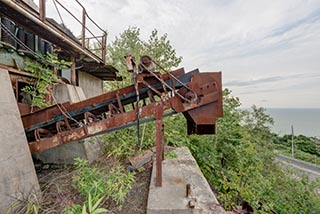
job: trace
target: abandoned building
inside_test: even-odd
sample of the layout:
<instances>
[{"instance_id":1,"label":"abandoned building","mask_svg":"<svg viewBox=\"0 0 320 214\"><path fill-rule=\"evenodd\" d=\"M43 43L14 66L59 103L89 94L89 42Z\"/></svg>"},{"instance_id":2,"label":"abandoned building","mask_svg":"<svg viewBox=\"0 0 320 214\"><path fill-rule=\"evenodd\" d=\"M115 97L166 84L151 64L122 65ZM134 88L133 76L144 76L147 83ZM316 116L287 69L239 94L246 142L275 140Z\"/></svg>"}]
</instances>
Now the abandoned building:
<instances>
[{"instance_id":1,"label":"abandoned building","mask_svg":"<svg viewBox=\"0 0 320 214\"><path fill-rule=\"evenodd\" d=\"M110 65L106 65L106 49L107 33L89 17L85 9L77 0L74 1L82 8L82 20L77 19L68 9L61 5L81 26L81 34L78 38L64 25L46 16L46 9L45 0L39 0L39 7L31 0L0 0L0 111L0 213L4 213L13 201L31 193L38 193L40 190L33 164L32 155L41 161L61 164L70 163L76 156L93 160L99 155L100 147L99 138L94 137L90 141L86 138L139 123L156 120L157 134L156 138L157 152L157 177L156 186L161 186L161 165L163 149L162 117L182 112L187 120L189 134L213 134L215 130L215 119L222 116L222 96L221 73L200 73L197 69L186 74L182 68L163 75L148 69L149 62L140 62L145 72L136 75L136 84L122 88L114 92L103 93L103 80L114 81L122 79L117 74L117 69ZM48 86L49 93L45 99L51 105L44 108L35 108L31 105L33 97L23 89L34 81L35 75L26 68L28 63L49 64L49 68L59 77L55 81L55 86ZM66 67L60 68L48 62L46 55L55 54L60 60L72 63ZM127 57L128 72L135 72L135 62ZM93 34L85 23L90 22L100 31L100 35ZM149 103L138 104L148 99ZM152 97L157 96L158 100Z\"/></svg>"},{"instance_id":2,"label":"abandoned building","mask_svg":"<svg viewBox=\"0 0 320 214\"><path fill-rule=\"evenodd\" d=\"M61 70L53 70L59 77L59 83L52 92L56 100L48 97L52 105L56 102L77 102L103 93L103 80L117 80L117 70L113 67L105 64L106 39L107 33L101 30L101 35L91 35L90 30L83 24L82 38L78 39L64 26L49 18L44 17L45 12L44 1L40 1L40 12L34 1L0 1L1 34L0 39L0 79L2 113L1 139L3 143L1 149L1 173L1 181L6 180L2 176L8 177L14 185L5 182L1 182L1 208L8 205L10 198L2 195L7 194L25 193L29 192L35 187L35 191L40 190L37 186L37 179L33 168L30 153L28 156L28 148L22 133L19 116L31 113L31 98L22 90L32 79L32 73L25 71L26 61L41 63L45 55L55 53L61 59L72 62L71 67ZM74 157L79 156L93 160L98 153L97 146L89 143L82 143L74 142L61 149L61 148L37 155L42 161L60 163L69 163ZM101 49L95 52L89 49L90 39L101 43ZM2 167L13 167L17 170L8 172ZM0 214L5 212L0 208ZM83 17L88 19L86 13ZM17 103L17 108L13 104ZM7 152L12 150L12 154ZM7 163L2 162L7 160Z\"/></svg>"}]
</instances>

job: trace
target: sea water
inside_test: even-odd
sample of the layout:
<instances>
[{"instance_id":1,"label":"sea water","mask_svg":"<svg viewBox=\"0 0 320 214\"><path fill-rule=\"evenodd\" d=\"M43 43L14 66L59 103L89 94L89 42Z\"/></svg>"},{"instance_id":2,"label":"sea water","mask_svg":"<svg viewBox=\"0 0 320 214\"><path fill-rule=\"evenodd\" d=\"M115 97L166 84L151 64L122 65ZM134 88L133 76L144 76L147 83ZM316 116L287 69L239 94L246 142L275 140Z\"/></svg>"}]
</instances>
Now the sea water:
<instances>
[{"instance_id":1,"label":"sea water","mask_svg":"<svg viewBox=\"0 0 320 214\"><path fill-rule=\"evenodd\" d=\"M274 124L271 128L274 133L282 135L285 134L291 134L291 127L293 125L294 135L298 135L300 134L311 137L320 137L320 109L312 108L301 109L287 108L267 108L266 113L271 116L274 120Z\"/></svg>"}]
</instances>

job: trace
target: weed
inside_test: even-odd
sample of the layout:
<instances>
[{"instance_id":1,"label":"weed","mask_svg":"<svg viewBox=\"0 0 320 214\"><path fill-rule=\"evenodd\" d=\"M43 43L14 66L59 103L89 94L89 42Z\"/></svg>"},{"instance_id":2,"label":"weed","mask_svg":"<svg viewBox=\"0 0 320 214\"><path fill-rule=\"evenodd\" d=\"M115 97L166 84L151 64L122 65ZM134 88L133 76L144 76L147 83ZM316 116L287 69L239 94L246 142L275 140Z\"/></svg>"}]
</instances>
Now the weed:
<instances>
[{"instance_id":1,"label":"weed","mask_svg":"<svg viewBox=\"0 0 320 214\"><path fill-rule=\"evenodd\" d=\"M41 206L41 204L36 194L30 194L29 196L24 199L17 199L15 203L8 209L6 213L9 214L17 214L21 213L26 214L38 214L40 210Z\"/></svg>"},{"instance_id":2,"label":"weed","mask_svg":"<svg viewBox=\"0 0 320 214\"><path fill-rule=\"evenodd\" d=\"M178 155L177 154L175 151L171 151L173 152L166 153L165 156L166 159L172 159L177 158Z\"/></svg>"},{"instance_id":3,"label":"weed","mask_svg":"<svg viewBox=\"0 0 320 214\"><path fill-rule=\"evenodd\" d=\"M99 208L104 198L103 197L97 200L97 202L93 203L93 200L91 194L89 194L87 201L83 205L83 206L77 204L70 206L66 207L64 210L64 214L99 214L107 212L107 210L103 208Z\"/></svg>"},{"instance_id":4,"label":"weed","mask_svg":"<svg viewBox=\"0 0 320 214\"><path fill-rule=\"evenodd\" d=\"M78 174L74 176L73 181L75 188L79 191L80 195L85 196L85 197L90 196L91 201L92 204L96 204L101 198L110 198L118 204L122 203L124 200L126 195L130 190L135 177L134 173L126 171L123 167L119 166L111 169L109 173L104 172L100 169L92 167L90 167L88 161L84 160L80 158L76 158L75 161L76 168L79 170Z\"/></svg>"}]
</instances>

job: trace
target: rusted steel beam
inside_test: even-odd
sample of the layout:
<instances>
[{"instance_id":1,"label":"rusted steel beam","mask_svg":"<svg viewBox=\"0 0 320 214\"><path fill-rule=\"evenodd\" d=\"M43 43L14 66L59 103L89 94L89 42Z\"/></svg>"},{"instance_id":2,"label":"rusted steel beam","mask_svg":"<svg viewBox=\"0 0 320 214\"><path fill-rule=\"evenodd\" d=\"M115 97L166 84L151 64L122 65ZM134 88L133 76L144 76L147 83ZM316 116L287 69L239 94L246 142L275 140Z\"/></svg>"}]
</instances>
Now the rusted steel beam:
<instances>
[{"instance_id":1,"label":"rusted steel beam","mask_svg":"<svg viewBox=\"0 0 320 214\"><path fill-rule=\"evenodd\" d=\"M57 134L52 137L44 138L40 140L31 142L29 143L29 147L32 154L34 154L57 146L73 141L75 141L106 132L111 129L137 120L137 109L134 110L120 114L116 114L109 118L87 124L83 124L81 127L75 128L69 131L62 132ZM142 106L142 112L141 117L145 117L150 116L155 114L157 110L161 110L162 112L170 108L170 104L168 103L164 105L160 102L156 103L153 103L147 106Z\"/></svg>"},{"instance_id":2,"label":"rusted steel beam","mask_svg":"<svg viewBox=\"0 0 320 214\"><path fill-rule=\"evenodd\" d=\"M160 106L154 111L156 111L154 115L156 120L155 122L156 124L156 185L157 187L161 187L162 185L162 170L163 150L164 132L164 128L162 120L163 109L160 104Z\"/></svg>"},{"instance_id":3,"label":"rusted steel beam","mask_svg":"<svg viewBox=\"0 0 320 214\"><path fill-rule=\"evenodd\" d=\"M39 0L39 14L40 20L44 21L46 17L46 9L45 0Z\"/></svg>"},{"instance_id":4,"label":"rusted steel beam","mask_svg":"<svg viewBox=\"0 0 320 214\"><path fill-rule=\"evenodd\" d=\"M74 104L70 104L70 102L66 102L60 105L67 110L72 117L76 117L78 114L82 114L88 110L93 111L97 111L104 110L109 103L110 100L116 99L117 93L119 93L122 104L126 104L127 100L131 97L135 97L135 90L133 85L131 85L112 92L107 93L94 97L88 99ZM58 106L54 105L44 109L39 110L29 114L22 117L22 119L25 129L29 129L38 124L43 124L43 126L55 123L57 119L58 120L62 120L63 116ZM171 72L172 74L178 77L184 75L184 69L179 69ZM168 81L169 76L164 74L163 78ZM198 71L195 71L189 74L192 75ZM141 88L139 89L147 91L147 87L146 89Z\"/></svg>"},{"instance_id":5,"label":"rusted steel beam","mask_svg":"<svg viewBox=\"0 0 320 214\"><path fill-rule=\"evenodd\" d=\"M29 147L32 154L40 152L72 141L76 141L110 131L146 117L154 116L156 127L156 187L162 187L162 162L164 158L164 128L162 118L165 110L172 109L177 113L181 112L186 116L188 127L188 134L210 134L215 133L215 127L216 117L220 117L223 115L222 108L222 96L221 73L193 73L188 84L174 80L181 85L180 89L176 89L176 83L171 87L167 87L166 78L172 78L159 75L159 78L152 78L148 81L151 75L145 74L138 75L136 88L131 86L81 102L74 104L65 105L61 107L57 106L60 110L65 109L64 121L56 121L55 133L43 128L39 128L35 129L35 140L29 143ZM126 105L134 104L140 100L132 94L134 92L146 97L150 97L149 90L155 91L161 97L161 101L154 101L140 107L135 107L130 111L124 111ZM84 119L81 123L70 117L71 109L76 110ZM89 111L88 106L96 106L100 104L97 100L104 102L109 101L108 105L101 106L101 111ZM29 119L35 118L40 115L49 117L43 113L51 113L53 116L57 109L53 108L40 112ZM140 94L138 87L148 89ZM66 125L72 120L77 122L72 125ZM159 86L150 84L154 79ZM122 98L130 93L128 100ZM170 95L166 88L171 90L172 94Z\"/></svg>"},{"instance_id":6,"label":"rusted steel beam","mask_svg":"<svg viewBox=\"0 0 320 214\"><path fill-rule=\"evenodd\" d=\"M71 84L75 86L77 85L76 82L77 84L76 77L76 68L75 70L76 64L76 58L73 56L71 56L71 64L72 62L71 67Z\"/></svg>"},{"instance_id":7,"label":"rusted steel beam","mask_svg":"<svg viewBox=\"0 0 320 214\"><path fill-rule=\"evenodd\" d=\"M131 104L136 101L135 89L132 85L119 90L105 94L74 104L70 104L69 102L55 105L45 109L39 110L33 113L21 116L27 134L28 140L32 142L33 136L33 129L42 128L53 130L56 122L65 120L66 116L70 121L70 125L74 127L78 125L75 120L80 121L84 118L84 114L90 111L92 114L99 115L109 111L110 116L111 115L119 113L124 110L124 106ZM188 122L188 134L197 133L201 134L199 130L204 130L202 134L209 133L207 134L214 133L214 126L216 117L222 116L222 92L216 89L216 87L211 87L206 83L200 84L202 85L193 84L193 81L197 79L198 73L192 73L193 79L190 83L195 91L199 91L199 99L195 102L190 103L180 99L178 96L173 96L169 98L165 96L162 100L170 103L171 108L178 112L183 112ZM221 85L218 79L211 79L204 74L200 73L209 81L211 85ZM141 88L144 92L140 94L142 99L149 97L148 88ZM201 87L207 90L202 89L205 93L201 92ZM210 129L213 131L204 131ZM63 113L61 109L66 112ZM211 76L215 75L214 72ZM219 72L218 75L222 76ZM208 125L211 125L211 129ZM67 111L68 115L65 114Z\"/></svg>"},{"instance_id":8,"label":"rusted steel beam","mask_svg":"<svg viewBox=\"0 0 320 214\"><path fill-rule=\"evenodd\" d=\"M60 121L64 121L64 124L57 124L52 129L50 125L38 127L43 128L48 127L53 135L52 137L48 136L40 140L39 134L36 141L30 142L30 149L32 153L37 153L56 146L114 130L116 128L133 122L137 120L137 108L135 107L130 111L124 112L124 105L129 105L136 102L134 86L129 86L119 90L105 94L74 104L66 103L51 107L22 117L25 126L35 124L39 122L47 122L61 114L61 108L69 114L63 115L62 120L56 120L54 124ZM192 93L197 93L198 99L192 102L188 102L178 96L164 96L161 101L155 102L155 101L141 107L140 117L143 118L154 115L157 128L156 142L157 146L157 172L159 177L161 173L161 162L163 158L163 138L162 115L165 110L170 109L174 109L176 113L183 112L188 122L188 133L205 134L210 134L214 133L215 123L215 119L222 116L222 102L221 73L193 73L191 80L187 85L192 89ZM189 92L183 91L187 88L183 86L180 90L181 96L187 96ZM79 121L85 119L85 123L73 123L75 119ZM146 90L142 95L148 97L149 95ZM161 179L159 178L157 185L161 186ZM63 131L64 125L70 123ZM101 113L107 115L101 118ZM167 93L163 89L160 93ZM70 116L75 117L71 120Z\"/></svg>"}]
</instances>

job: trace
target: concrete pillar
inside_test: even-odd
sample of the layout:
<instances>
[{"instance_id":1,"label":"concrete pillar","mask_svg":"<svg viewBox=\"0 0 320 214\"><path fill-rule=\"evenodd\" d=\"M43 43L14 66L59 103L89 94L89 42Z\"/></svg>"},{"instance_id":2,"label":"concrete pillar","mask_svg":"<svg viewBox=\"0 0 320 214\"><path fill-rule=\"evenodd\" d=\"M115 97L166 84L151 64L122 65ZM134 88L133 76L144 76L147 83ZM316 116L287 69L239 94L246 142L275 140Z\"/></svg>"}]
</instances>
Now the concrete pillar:
<instances>
[{"instance_id":1,"label":"concrete pillar","mask_svg":"<svg viewBox=\"0 0 320 214\"><path fill-rule=\"evenodd\" d=\"M15 200L15 198L20 199L25 198L30 194L36 193L36 194L40 193L40 189L37 177L32 160L20 115L11 84L8 71L6 70L0 69L0 213L5 213L9 207Z\"/></svg>"}]
</instances>

